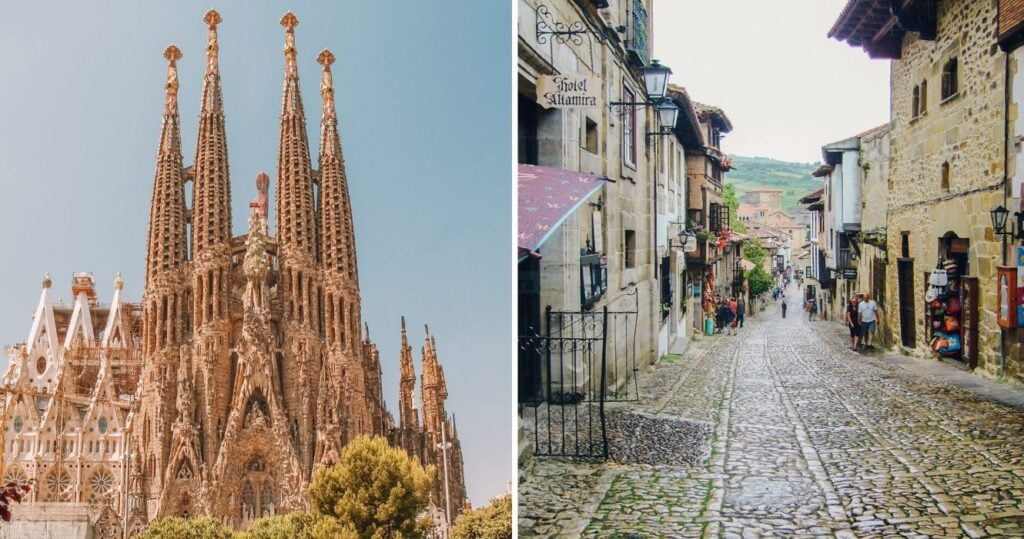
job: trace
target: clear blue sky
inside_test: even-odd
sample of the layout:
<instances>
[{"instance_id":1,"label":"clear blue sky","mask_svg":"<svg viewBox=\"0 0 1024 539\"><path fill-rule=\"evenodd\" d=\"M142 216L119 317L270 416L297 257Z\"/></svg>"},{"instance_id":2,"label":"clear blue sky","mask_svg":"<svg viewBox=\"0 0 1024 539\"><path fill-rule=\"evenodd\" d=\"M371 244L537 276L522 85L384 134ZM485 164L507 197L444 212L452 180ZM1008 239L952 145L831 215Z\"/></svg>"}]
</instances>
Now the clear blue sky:
<instances>
[{"instance_id":1,"label":"clear blue sky","mask_svg":"<svg viewBox=\"0 0 1024 539\"><path fill-rule=\"evenodd\" d=\"M474 505L484 504L514 477L511 336L511 213L510 8L502 3L467 0L420 2L384 0L369 2L215 2L224 20L219 29L221 67L228 134L235 234L244 233L248 202L255 196L254 178L261 170L275 176L283 64L281 14L291 8L300 20L296 33L301 85L315 161L320 111L318 52L327 46L335 52L334 79L356 229L364 316L380 349L389 409L396 410L400 314L408 317L419 366L422 325L427 322L436 338L450 393L448 409L456 415L465 455L467 484ZM185 55L179 64L183 151L187 165L193 161L206 33L202 17L211 4L206 2L20 2L4 6L8 26L0 35L0 265L0 343L24 341L44 271L53 274L55 296L70 299L71 272L94 272L102 302L109 301L115 272L123 272L128 297L137 302L142 291L147 224L166 73L162 52L169 43L176 43Z\"/></svg>"}]
</instances>

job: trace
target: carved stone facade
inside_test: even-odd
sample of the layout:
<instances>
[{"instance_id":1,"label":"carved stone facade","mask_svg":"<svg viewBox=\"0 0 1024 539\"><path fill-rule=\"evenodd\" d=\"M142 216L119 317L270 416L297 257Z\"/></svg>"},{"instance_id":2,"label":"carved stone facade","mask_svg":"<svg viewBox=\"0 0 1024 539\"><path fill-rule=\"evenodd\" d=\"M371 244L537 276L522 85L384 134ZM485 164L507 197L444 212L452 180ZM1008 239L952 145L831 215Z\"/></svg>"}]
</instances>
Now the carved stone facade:
<instances>
[{"instance_id":1,"label":"carved stone facade","mask_svg":"<svg viewBox=\"0 0 1024 539\"><path fill-rule=\"evenodd\" d=\"M165 516L212 515L239 528L260 517L309 508L306 491L315 469L336 462L346 444L359 435L384 436L438 471L431 502L434 509L458 515L466 501L461 450L453 419L445 410L446 387L433 336L425 337L421 386L422 423L413 404L415 373L402 319L401 423L396 426L383 401L379 354L362 322L352 214L335 109L331 51L320 52L322 109L318 171L312 165L296 64L295 15L283 16L285 69L276 196L277 234L271 237L268 225L268 176L259 174L247 235L232 236L229 167L218 58L217 27L222 17L213 9L203 18L209 28L195 164L183 165L177 101L179 49L172 45L164 52L169 64L149 226L144 297L141 306L121 302L119 284L111 307L96 306L90 278L76 276L74 307L52 307L47 279L28 343L11 349L12 367L6 378L8 422L7 473L40 480L41 487L32 492L40 500L82 501L100 497L115 514L97 512L95 525L108 529L120 514L132 531ZM93 319L107 327L100 337L93 336ZM187 208L185 190L191 182L193 206Z\"/></svg>"}]
</instances>

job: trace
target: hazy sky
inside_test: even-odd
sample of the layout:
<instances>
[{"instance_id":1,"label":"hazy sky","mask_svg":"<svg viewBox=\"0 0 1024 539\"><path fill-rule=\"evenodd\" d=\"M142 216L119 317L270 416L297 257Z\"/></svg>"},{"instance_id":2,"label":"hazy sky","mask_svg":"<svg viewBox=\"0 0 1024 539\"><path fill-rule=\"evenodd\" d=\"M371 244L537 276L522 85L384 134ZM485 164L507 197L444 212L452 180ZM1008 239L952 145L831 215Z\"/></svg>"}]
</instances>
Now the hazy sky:
<instances>
[{"instance_id":1,"label":"hazy sky","mask_svg":"<svg viewBox=\"0 0 1024 539\"><path fill-rule=\"evenodd\" d=\"M317 150L320 111L318 51L327 46L335 52L334 79L356 229L364 316L381 351L385 394L392 411L396 406L400 314L408 318L419 371L423 323L430 323L447 376L450 412L456 415L465 456L468 490L475 505L484 504L514 477L511 337L510 8L476 0L446 0L441 10L434 2L379 1L367 2L301 2L291 6L300 21L296 34L302 88L314 161ZM187 165L193 161L206 34L202 19L211 1L164 2L19 2L4 6L8 26L0 36L0 202L0 344L25 340L44 271L53 274L55 296L69 300L71 272L94 272L101 301L109 301L115 272L124 273L127 297L138 302L142 289L148 216L167 68L161 52L172 42L184 51L179 66L183 151ZM275 181L283 60L283 29L277 24L287 5L268 1L215 2L224 20L218 32L230 159L234 233L243 234L256 173L267 170Z\"/></svg>"},{"instance_id":2,"label":"hazy sky","mask_svg":"<svg viewBox=\"0 0 1024 539\"><path fill-rule=\"evenodd\" d=\"M661 0L654 3L654 56L673 69L672 82L686 87L694 100L723 108L735 127L723 141L724 151L738 155L770 157L790 161L811 162L821 160L820 146L848 137L889 121L889 61L870 59L864 51L826 37L847 0Z\"/></svg>"}]
</instances>

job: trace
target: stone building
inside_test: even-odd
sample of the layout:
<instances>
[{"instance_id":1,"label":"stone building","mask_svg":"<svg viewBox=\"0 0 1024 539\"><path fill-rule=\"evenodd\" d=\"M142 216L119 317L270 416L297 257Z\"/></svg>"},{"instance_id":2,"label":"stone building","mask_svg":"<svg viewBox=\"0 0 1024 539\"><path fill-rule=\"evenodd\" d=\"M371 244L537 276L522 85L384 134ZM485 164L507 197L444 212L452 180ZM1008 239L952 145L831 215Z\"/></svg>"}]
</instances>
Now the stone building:
<instances>
[{"instance_id":1,"label":"stone building","mask_svg":"<svg viewBox=\"0 0 1024 539\"><path fill-rule=\"evenodd\" d=\"M150 215L144 294L141 306L124 303L118 285L110 307L97 306L91 277L75 275L73 308L51 308L47 279L28 342L12 349L15 360L8 375L6 474L39 479L41 487L32 494L37 500L99 503L101 537L121 536L102 520L125 521L132 534L154 519L173 516L211 515L235 527L245 527L257 518L309 508L306 491L315 469L337 462L346 443L360 435L384 436L438 471L431 498L432 509L456 517L466 500L461 449L453 419L445 409L447 390L434 339L428 332L424 342L420 412L408 407L416 381L403 321L400 396L403 411L397 426L384 405L379 354L362 322L353 220L336 114L330 50L320 52L322 108L318 168L313 168L296 63L295 15L284 15L284 85L281 113L276 194L277 235L271 236L268 225L268 175L259 174L247 235L232 235L228 156L218 57L217 27L221 16L213 9L205 16L208 32L195 162L186 168L183 163L177 102L179 49L172 45L164 52L169 64ZM192 207L186 207L185 189L192 187ZM100 337L93 333L93 322L106 328Z\"/></svg>"},{"instance_id":2,"label":"stone building","mask_svg":"<svg viewBox=\"0 0 1024 539\"><path fill-rule=\"evenodd\" d=\"M705 139L692 101L684 88L670 84L668 94L680 111L677 123L669 135L659 136L657 140L663 149L658 153L657 224L656 249L659 263L660 315L660 326L658 334L658 355L683 352L693 334L696 320L703 318L700 297L694 298L693 289L695 284L687 267L686 253L698 250L696 239L687 235L688 201L689 185L686 163L688 149L691 153L704 147Z\"/></svg>"},{"instance_id":3,"label":"stone building","mask_svg":"<svg viewBox=\"0 0 1024 539\"><path fill-rule=\"evenodd\" d=\"M995 43L1000 2L993 0L945 0L937 2L905 2L893 9L892 3L874 0L850 0L828 35L863 49L874 58L891 59L891 148L886 232L888 285L884 296L898 300L883 312L884 324L896 329L904 350L922 357L934 356L929 345L933 330L925 299L931 270L945 267L956 277L953 292L963 301L962 350L944 358L992 376L1003 374L1002 334L996 323L996 266L1000 265L1001 243L993 234L989 211L1004 203L1006 183L1007 57Z\"/></svg>"},{"instance_id":4,"label":"stone building","mask_svg":"<svg viewBox=\"0 0 1024 539\"><path fill-rule=\"evenodd\" d=\"M860 141L861 191L861 229L855 240L857 251L856 265L857 275L854 288L858 291L870 294L884 314L896 305L896 300L887 294L888 257L887 227L890 151L890 124L885 124L858 135ZM879 324L875 342L883 346L895 345L893 328L886 324Z\"/></svg>"},{"instance_id":5,"label":"stone building","mask_svg":"<svg viewBox=\"0 0 1024 539\"><path fill-rule=\"evenodd\" d=\"M519 334L525 335L548 332L543 313L549 308L556 312L598 312L607 306L610 311L637 313L616 323L629 324L610 333L607 357L619 362L608 369L610 384L624 384L635 367L655 360L658 327L661 320L655 246L654 179L655 139L644 135L658 129L653 109L642 106L610 106L610 102L639 103L647 98L640 68L650 63L650 0L612 1L603 9L586 0L519 0L517 74L520 241L519 246ZM581 75L594 83L602 99L592 107L548 107L537 87L543 77L559 75ZM546 397L542 388L548 375L538 356L519 354L519 399L530 401ZM564 24L582 31L569 39L549 33ZM539 210L555 208L548 216ZM530 199L533 192L544 198ZM590 378L582 374L579 383Z\"/></svg>"},{"instance_id":6,"label":"stone building","mask_svg":"<svg viewBox=\"0 0 1024 539\"><path fill-rule=\"evenodd\" d=\"M704 141L703 147L687 149L686 156L688 194L687 225L690 230L697 231L696 237L697 249L687 253L686 262L690 281L697 284L701 302L703 316L693 316L696 329L703 331L706 318L714 318L715 296L741 295L743 284L739 277L739 251L743 238L729 229L730 218L729 209L724 202L723 188L726 174L731 168L731 161L721 150L721 139L734 128L725 112L717 107L693 102Z\"/></svg>"}]
</instances>

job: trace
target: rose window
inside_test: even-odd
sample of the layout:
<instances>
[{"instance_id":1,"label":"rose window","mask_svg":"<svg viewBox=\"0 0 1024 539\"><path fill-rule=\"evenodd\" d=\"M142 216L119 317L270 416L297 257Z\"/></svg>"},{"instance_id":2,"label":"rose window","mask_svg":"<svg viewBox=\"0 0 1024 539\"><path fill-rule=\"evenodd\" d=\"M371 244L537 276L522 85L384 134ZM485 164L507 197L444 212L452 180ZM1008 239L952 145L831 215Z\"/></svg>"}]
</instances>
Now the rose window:
<instances>
[{"instance_id":1,"label":"rose window","mask_svg":"<svg viewBox=\"0 0 1024 539\"><path fill-rule=\"evenodd\" d=\"M99 495L106 495L113 491L114 485L114 477L105 469L101 469L92 475L89 481L90 487L94 496Z\"/></svg>"},{"instance_id":2,"label":"rose window","mask_svg":"<svg viewBox=\"0 0 1024 539\"><path fill-rule=\"evenodd\" d=\"M55 471L48 475L46 479L46 484L47 490L46 501L69 501L71 492L71 476L64 470Z\"/></svg>"}]
</instances>

